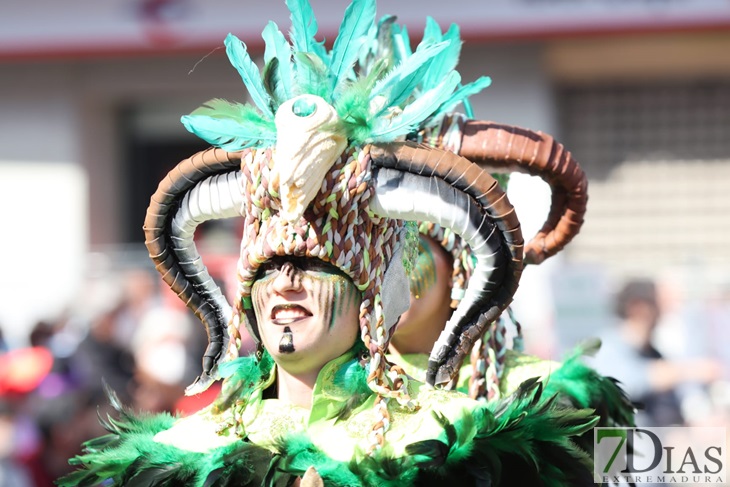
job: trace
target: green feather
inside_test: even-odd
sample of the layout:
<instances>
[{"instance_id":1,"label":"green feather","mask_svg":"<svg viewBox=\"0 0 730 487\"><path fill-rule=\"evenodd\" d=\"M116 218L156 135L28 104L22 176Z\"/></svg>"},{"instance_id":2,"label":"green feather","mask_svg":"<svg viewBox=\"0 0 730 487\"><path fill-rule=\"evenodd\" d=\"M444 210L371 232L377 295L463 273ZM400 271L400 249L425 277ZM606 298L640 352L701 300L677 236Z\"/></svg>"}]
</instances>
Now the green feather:
<instances>
[{"instance_id":1,"label":"green feather","mask_svg":"<svg viewBox=\"0 0 730 487\"><path fill-rule=\"evenodd\" d=\"M270 75L277 80L277 91L279 94L275 98L278 104L280 104L294 96L293 85L292 48L274 21L270 21L262 32L262 36L265 42L264 62L268 67L274 58L277 62L276 71Z\"/></svg>"},{"instance_id":2,"label":"green feather","mask_svg":"<svg viewBox=\"0 0 730 487\"><path fill-rule=\"evenodd\" d=\"M375 451L371 454L352 460L348 466L353 473L360 479L362 485L370 487L399 487L415 485L429 485L422 480L417 482L419 471L413 457L393 458L387 444L385 448Z\"/></svg>"},{"instance_id":3,"label":"green feather","mask_svg":"<svg viewBox=\"0 0 730 487\"><path fill-rule=\"evenodd\" d=\"M186 129L213 145L228 151L235 151L254 146L258 147L271 146L276 142L276 132L273 121L264 119L261 115L253 106L233 103L220 99L212 99L189 115L181 117L181 121Z\"/></svg>"},{"instance_id":4,"label":"green feather","mask_svg":"<svg viewBox=\"0 0 730 487\"><path fill-rule=\"evenodd\" d=\"M336 99L334 103L335 108L344 126L349 140L359 144L368 139L375 116L371 111L370 104L370 94L376 81L380 76L385 67L385 62L376 61L371 68L369 75L349 84Z\"/></svg>"},{"instance_id":5,"label":"green feather","mask_svg":"<svg viewBox=\"0 0 730 487\"><path fill-rule=\"evenodd\" d=\"M289 436L277 446L277 450L281 452L282 460L277 467L294 475L301 476L310 466L314 466L320 476L326 480L325 485L344 486L352 486L361 485L356 476L348 469L344 463L330 458L315 446L306 434L295 434Z\"/></svg>"},{"instance_id":6,"label":"green feather","mask_svg":"<svg viewBox=\"0 0 730 487\"><path fill-rule=\"evenodd\" d=\"M402 113L396 116L391 120L378 120L371 134L371 138L379 142L384 141L391 141L400 136L406 135L414 131L443 104L453 91L460 80L458 72L452 71L438 86L422 94L414 101L405 107Z\"/></svg>"},{"instance_id":7,"label":"green feather","mask_svg":"<svg viewBox=\"0 0 730 487\"><path fill-rule=\"evenodd\" d=\"M239 73L252 99L256 105L263 114L265 118L272 119L273 115L271 107L271 99L264 87L259 70L247 52L245 44L232 34L228 34L225 40L226 51L231 63Z\"/></svg>"},{"instance_id":8,"label":"green feather","mask_svg":"<svg viewBox=\"0 0 730 487\"><path fill-rule=\"evenodd\" d=\"M368 109L368 97L367 93L356 90L348 90L346 94L342 95L336 102L336 108L345 129L348 140L352 141L358 144L368 140L371 132L373 119Z\"/></svg>"},{"instance_id":9,"label":"green feather","mask_svg":"<svg viewBox=\"0 0 730 487\"><path fill-rule=\"evenodd\" d=\"M191 452L153 441L156 433L171 428L175 419L166 414L134 416L112 398L120 418L106 421L113 439L99 451L86 451L73 462L82 468L58 481L62 487L107 485L120 486L155 486L230 487L242 485L286 485L313 465L327 485L338 486L388 487L422 485L488 485L496 487L518 485L544 485L550 487L570 485L588 485L592 483L590 458L573 444L572 439L590 432L596 420L589 410L562 407L552 398L547 398L538 380L528 380L510 397L485 406L475 406L453 421L436 412L432 413L442 429L438 437L407 445L405 455L396 457L388 446L369 455L358 451L351 460L344 462L327 457L305 433L290 434L279 439L273 453L244 439L204 453ZM261 360L247 357L225 364L220 370L227 378L224 387L257 380L270 371L271 358L265 353ZM362 371L354 367L344 367L335 378L337 384L355 391L362 387ZM246 397L245 391L239 391L238 399Z\"/></svg>"},{"instance_id":10,"label":"green feather","mask_svg":"<svg viewBox=\"0 0 730 487\"><path fill-rule=\"evenodd\" d=\"M364 39L366 35L375 22L376 5L374 0L354 0L347 8L331 53L332 88L333 92L347 79L353 65L357 59Z\"/></svg>"},{"instance_id":11,"label":"green feather","mask_svg":"<svg viewBox=\"0 0 730 487\"><path fill-rule=\"evenodd\" d=\"M358 407L372 395L372 392L367 384L368 368L361 365L358 360L352 360L337 371L334 380L335 385L347 392L349 398L342 406L335 416L338 421L347 420L357 407Z\"/></svg>"},{"instance_id":12,"label":"green feather","mask_svg":"<svg viewBox=\"0 0 730 487\"><path fill-rule=\"evenodd\" d=\"M635 407L625 393L614 379L600 375L592 368L583 363L581 357L594 355L600 347L600 340L589 340L578 347L564 360L561 367L551 373L546 382L546 393L555 394L573 407L594 409L599 417L599 426L634 426L634 417Z\"/></svg>"}]
</instances>

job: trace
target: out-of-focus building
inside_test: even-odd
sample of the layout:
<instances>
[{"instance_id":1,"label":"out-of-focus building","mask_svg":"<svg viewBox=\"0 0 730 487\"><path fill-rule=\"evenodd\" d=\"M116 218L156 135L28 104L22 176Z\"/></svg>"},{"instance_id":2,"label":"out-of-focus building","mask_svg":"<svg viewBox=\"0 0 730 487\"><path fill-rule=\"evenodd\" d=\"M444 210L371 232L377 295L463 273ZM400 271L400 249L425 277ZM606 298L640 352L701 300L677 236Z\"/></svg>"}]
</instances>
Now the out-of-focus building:
<instances>
[{"instance_id":1,"label":"out-of-focus building","mask_svg":"<svg viewBox=\"0 0 730 487\"><path fill-rule=\"evenodd\" d=\"M730 267L730 25L730 4L725 0L475 0L452 2L427 0L379 0L379 14L395 13L416 40L429 14L445 29L452 21L460 24L465 44L459 69L466 81L488 73L494 84L472 100L477 117L529 127L556 135L582 163L591 181L588 220L581 235L555 265L581 264L562 288L587 294L598 276L658 275L672 268L686 273L704 293L721 284ZM179 160L206 146L182 127L178 118L214 97L245 101L246 90L222 50L223 38L232 31L257 55L262 51L261 29L272 19L285 31L290 26L284 1L219 0L64 0L7 1L0 6L0 201L5 216L0 247L5 272L0 283L0 323L16 336L35 319L60 311L79 290L91 251L123 248L130 259L145 258L141 228L148 199L165 173ZM529 237L542 221L547 192L543 184L515 177L511 191ZM331 42L335 38L345 1L312 0L322 36ZM544 282L533 289L532 300L544 295Z\"/></svg>"}]
</instances>

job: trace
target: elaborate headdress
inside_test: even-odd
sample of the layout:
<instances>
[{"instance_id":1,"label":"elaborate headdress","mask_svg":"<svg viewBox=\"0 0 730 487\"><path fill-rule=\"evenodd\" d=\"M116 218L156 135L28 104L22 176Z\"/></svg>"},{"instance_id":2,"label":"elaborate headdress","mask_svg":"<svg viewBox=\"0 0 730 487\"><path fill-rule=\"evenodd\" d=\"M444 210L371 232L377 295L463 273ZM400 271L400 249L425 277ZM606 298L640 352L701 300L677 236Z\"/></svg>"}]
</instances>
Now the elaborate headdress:
<instances>
[{"instance_id":1,"label":"elaborate headdress","mask_svg":"<svg viewBox=\"0 0 730 487\"><path fill-rule=\"evenodd\" d=\"M216 376L218 363L237 355L239 327L242 321L257 338L256 318L250 305L250 292L258 266L277 255L316 257L333 264L350 276L363 295L360 313L361 338L370 353L369 386L383 398L394 397L404 404L408 402L405 373L384 359L393 326L408 300L406 275L413 238L408 240L408 221L432 221L459 234L470 247L478 262L462 299L429 359L429 384L447 383L486 325L497 318L513 298L522 270L522 238L515 212L495 179L470 161L449 151L403 140L440 119L443 114L488 83L488 77L459 88L460 77L455 68L461 46L455 25L445 34L429 19L424 39L414 52L392 40L401 30L389 16L375 24L375 0L356 0L349 6L331 52L315 39L317 24L307 0L287 0L292 20L289 43L272 21L262 33L266 44L264 73L260 73L240 40L230 34L225 42L229 58L243 79L254 105L243 105L215 99L182 120L187 128L215 146L177 164L153 195L144 225L149 252L164 280L205 324L209 338L201 375L186 393L203 391ZM194 245L193 232L202 221L241 215L245 220L238 270L240 284L235 302L230 306L208 273ZM379 402L387 426L385 400Z\"/></svg>"}]
</instances>

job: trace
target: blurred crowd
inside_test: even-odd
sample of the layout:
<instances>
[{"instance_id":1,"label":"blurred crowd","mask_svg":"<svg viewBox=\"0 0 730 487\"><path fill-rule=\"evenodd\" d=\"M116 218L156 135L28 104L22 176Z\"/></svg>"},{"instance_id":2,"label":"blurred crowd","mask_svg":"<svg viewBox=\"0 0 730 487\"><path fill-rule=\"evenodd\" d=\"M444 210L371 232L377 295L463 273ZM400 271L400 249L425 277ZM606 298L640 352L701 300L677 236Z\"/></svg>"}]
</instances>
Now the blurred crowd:
<instances>
[{"instance_id":1,"label":"blurred crowd","mask_svg":"<svg viewBox=\"0 0 730 487\"><path fill-rule=\"evenodd\" d=\"M97 418L110 412L103 384L107 384L131 410L187 415L210 403L218 390L216 385L200 396L184 397L183 390L200 373L200 360L207 344L206 332L195 317L170 293L152 269L129 269L118 274L114 280L92 279L83 291L87 307L74 309L56 320L38 322L28 337L28 346L11 349L0 339L0 487L52 486L54 480L72 469L67 460L80 452L83 441L105 434ZM730 318L730 299L718 299L690 317L672 303L651 280L628 281L615 296L615 324L600 335L604 346L593 362L599 372L618 378L634 400L644 405L638 419L639 425L725 425L730 399L727 370L730 354L727 349ZM220 262L221 269L234 269L232 261Z\"/></svg>"},{"instance_id":2,"label":"blurred crowd","mask_svg":"<svg viewBox=\"0 0 730 487\"><path fill-rule=\"evenodd\" d=\"M2 338L0 357L0 487L51 486L56 478L72 470L67 460L80 453L83 441L106 434L97 419L110 412L104 384L118 396L121 403L136 411L162 412L189 414L210 403L218 391L215 386L199 396L185 397L182 390L200 373L200 362L207 343L205 330L193 315L164 287L153 269L128 269L109 279L91 279L84 290L86 306L70 311L55 321L39 321L28 336L28 346L9 350Z\"/></svg>"}]
</instances>

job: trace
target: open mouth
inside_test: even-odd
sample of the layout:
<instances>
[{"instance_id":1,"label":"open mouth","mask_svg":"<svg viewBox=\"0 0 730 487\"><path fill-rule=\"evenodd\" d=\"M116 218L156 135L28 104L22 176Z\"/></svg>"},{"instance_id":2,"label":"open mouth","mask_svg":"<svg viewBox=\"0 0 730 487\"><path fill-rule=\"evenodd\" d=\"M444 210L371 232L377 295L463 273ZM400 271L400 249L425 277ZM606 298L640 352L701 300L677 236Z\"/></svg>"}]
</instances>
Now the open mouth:
<instances>
[{"instance_id":1,"label":"open mouth","mask_svg":"<svg viewBox=\"0 0 730 487\"><path fill-rule=\"evenodd\" d=\"M312 313L302 306L295 304L286 304L284 305L278 305L273 307L271 314L272 323L278 325L288 325L312 316Z\"/></svg>"}]
</instances>

